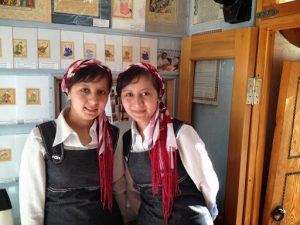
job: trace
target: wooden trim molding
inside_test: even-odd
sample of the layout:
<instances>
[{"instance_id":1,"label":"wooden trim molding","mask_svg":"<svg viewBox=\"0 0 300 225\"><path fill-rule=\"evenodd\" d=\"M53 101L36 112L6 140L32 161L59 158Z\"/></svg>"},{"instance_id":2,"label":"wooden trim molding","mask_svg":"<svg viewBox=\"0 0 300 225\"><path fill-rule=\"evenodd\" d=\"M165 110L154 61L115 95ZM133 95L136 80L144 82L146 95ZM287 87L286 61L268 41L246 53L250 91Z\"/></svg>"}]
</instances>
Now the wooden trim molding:
<instances>
[{"instance_id":1,"label":"wooden trim molding","mask_svg":"<svg viewBox=\"0 0 300 225\"><path fill-rule=\"evenodd\" d=\"M252 199L253 192L247 191L248 183L247 175L255 173L253 171L249 172L249 169L253 170L253 165L247 167L249 155L248 149L249 139L251 111L251 106L246 105L247 81L249 77L253 77L255 69L255 63L257 40L257 28L251 27L226 31L215 33L199 35L183 38L181 44L181 64L179 82L178 118L187 122L191 122L192 101L194 69L195 63L198 60L227 59L235 59L234 80L232 94L232 102L230 120L229 143L228 150L227 173L224 218L223 224L230 225L241 225L243 221L245 203L245 199ZM252 159L251 164L255 163Z\"/></svg>"}]
</instances>

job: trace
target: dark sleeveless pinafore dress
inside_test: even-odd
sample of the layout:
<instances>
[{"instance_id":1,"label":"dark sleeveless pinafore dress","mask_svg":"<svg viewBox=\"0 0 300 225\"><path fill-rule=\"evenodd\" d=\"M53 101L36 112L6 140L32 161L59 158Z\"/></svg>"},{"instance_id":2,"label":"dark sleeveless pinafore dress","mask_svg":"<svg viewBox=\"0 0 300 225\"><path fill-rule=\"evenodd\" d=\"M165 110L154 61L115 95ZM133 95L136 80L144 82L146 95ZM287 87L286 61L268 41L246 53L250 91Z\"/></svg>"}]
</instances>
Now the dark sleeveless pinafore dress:
<instances>
[{"instance_id":1,"label":"dark sleeveless pinafore dress","mask_svg":"<svg viewBox=\"0 0 300 225\"><path fill-rule=\"evenodd\" d=\"M131 129L123 135L123 148L124 155L129 171L136 186L140 192L141 204L138 215L137 222L138 225L164 225L164 219L162 207L162 201L161 192L157 195L153 195L152 190L151 163L148 151L140 152L131 152L132 147L131 142ZM209 212L206 206L205 200L202 193L197 188L187 173L182 163L178 153L177 160L180 194L174 201L173 209L168 221L168 225L213 225L213 222ZM183 123L179 120L173 119L174 131L176 135Z\"/></svg>"},{"instance_id":2,"label":"dark sleeveless pinafore dress","mask_svg":"<svg viewBox=\"0 0 300 225\"><path fill-rule=\"evenodd\" d=\"M56 125L54 121L51 121L38 125L46 150L45 160L46 164L46 188L45 213L44 225L123 225L120 210L114 198L113 205L111 213L107 208L103 208L100 199L99 174L98 158L96 149L82 150L72 150L64 149L63 144L58 145L53 148L52 144L54 140L56 131ZM111 125L111 129L114 135L114 148L118 138L118 128Z\"/></svg>"}]
</instances>

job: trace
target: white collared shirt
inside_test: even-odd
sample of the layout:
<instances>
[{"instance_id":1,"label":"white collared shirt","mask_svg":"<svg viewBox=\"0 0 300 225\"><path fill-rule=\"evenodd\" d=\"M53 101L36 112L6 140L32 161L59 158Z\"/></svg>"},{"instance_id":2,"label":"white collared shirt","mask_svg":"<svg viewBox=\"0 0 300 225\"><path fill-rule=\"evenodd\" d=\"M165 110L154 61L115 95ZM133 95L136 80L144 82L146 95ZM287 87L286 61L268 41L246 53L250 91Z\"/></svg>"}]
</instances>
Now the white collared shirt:
<instances>
[{"instance_id":1,"label":"white collared shirt","mask_svg":"<svg viewBox=\"0 0 300 225\"><path fill-rule=\"evenodd\" d=\"M19 190L21 221L21 225L44 225L44 213L46 189L45 158L44 160L45 152L44 145L38 128L36 127L30 133L24 146L20 167ZM56 134L53 146L63 143L64 147L70 150L84 150L95 149L98 144L97 140L96 121L93 124L90 129L91 142L86 145L82 145L78 135L67 123L64 117L67 109L64 109L60 114L56 120ZM120 135L114 155L113 186L113 192L121 210L123 216L125 216L125 207L126 203L125 196L125 187L126 183L124 175L123 157L122 150L121 136Z\"/></svg>"},{"instance_id":2,"label":"white collared shirt","mask_svg":"<svg viewBox=\"0 0 300 225\"><path fill-rule=\"evenodd\" d=\"M206 202L208 208L214 220L218 213L216 202L216 198L219 188L219 184L217 176L213 168L213 166L205 148L205 144L204 143L192 126L185 124L184 123L177 133L176 140L180 157L184 167L192 180L196 186L198 190L202 192ZM137 152L148 151L150 130L150 124L145 128L143 132L144 136L144 140L143 142L142 137L136 127L135 121L131 124L132 136L132 152ZM126 170L126 175L128 183L128 187L129 199L134 210L137 211L139 204L134 186L133 181L129 174L128 167Z\"/></svg>"}]
</instances>

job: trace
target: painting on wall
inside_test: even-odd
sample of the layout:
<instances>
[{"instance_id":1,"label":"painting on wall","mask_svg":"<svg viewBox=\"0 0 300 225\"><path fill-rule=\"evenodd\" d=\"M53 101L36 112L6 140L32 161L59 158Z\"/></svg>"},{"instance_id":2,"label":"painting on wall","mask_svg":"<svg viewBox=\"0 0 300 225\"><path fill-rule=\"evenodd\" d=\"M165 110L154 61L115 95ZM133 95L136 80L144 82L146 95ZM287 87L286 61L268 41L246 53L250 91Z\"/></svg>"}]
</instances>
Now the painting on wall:
<instances>
[{"instance_id":1,"label":"painting on wall","mask_svg":"<svg viewBox=\"0 0 300 225\"><path fill-rule=\"evenodd\" d=\"M38 88L26 88L26 104L29 105L39 105L40 103L40 89Z\"/></svg>"},{"instance_id":2,"label":"painting on wall","mask_svg":"<svg viewBox=\"0 0 300 225\"><path fill-rule=\"evenodd\" d=\"M6 19L23 20L31 21L46 22L51 22L51 4L50 0L1 0L0 3L0 18Z\"/></svg>"},{"instance_id":3,"label":"painting on wall","mask_svg":"<svg viewBox=\"0 0 300 225\"><path fill-rule=\"evenodd\" d=\"M115 61L114 54L115 56L114 45L105 45L105 60L108 61Z\"/></svg>"},{"instance_id":4,"label":"painting on wall","mask_svg":"<svg viewBox=\"0 0 300 225\"><path fill-rule=\"evenodd\" d=\"M64 59L74 59L74 42L61 42L61 58Z\"/></svg>"},{"instance_id":5,"label":"painting on wall","mask_svg":"<svg viewBox=\"0 0 300 225\"><path fill-rule=\"evenodd\" d=\"M158 49L157 52L158 57L157 62L157 69L160 71L169 72L173 72L178 71L179 67L180 55L180 50L168 49Z\"/></svg>"},{"instance_id":6,"label":"painting on wall","mask_svg":"<svg viewBox=\"0 0 300 225\"><path fill-rule=\"evenodd\" d=\"M25 39L13 39L13 49L14 57L22 58L26 58L27 56L27 40Z\"/></svg>"},{"instance_id":7,"label":"painting on wall","mask_svg":"<svg viewBox=\"0 0 300 225\"><path fill-rule=\"evenodd\" d=\"M175 23L177 20L177 16L176 11L177 9L176 4L176 0L147 0L146 9L146 17L147 21L157 22L168 23Z\"/></svg>"},{"instance_id":8,"label":"painting on wall","mask_svg":"<svg viewBox=\"0 0 300 225\"><path fill-rule=\"evenodd\" d=\"M22 7L32 7L30 8L34 7L34 5L35 1L33 0L21 0L23 1L19 0L12 1L6 0L2 0L1 2L0 0L0 5L7 6Z\"/></svg>"},{"instance_id":9,"label":"painting on wall","mask_svg":"<svg viewBox=\"0 0 300 225\"><path fill-rule=\"evenodd\" d=\"M38 40L38 47L37 45L38 51L38 57L41 58L49 58L51 57L50 50L51 49L50 44L50 40Z\"/></svg>"},{"instance_id":10,"label":"painting on wall","mask_svg":"<svg viewBox=\"0 0 300 225\"><path fill-rule=\"evenodd\" d=\"M111 15L111 4L110 0L51 0L52 18L52 22L54 23L71 24L75 25L92 26L93 24L93 20L95 19L108 20L110 25Z\"/></svg>"},{"instance_id":11,"label":"painting on wall","mask_svg":"<svg viewBox=\"0 0 300 225\"><path fill-rule=\"evenodd\" d=\"M133 0L112 0L112 16L115 17L129 18L133 18Z\"/></svg>"},{"instance_id":12,"label":"painting on wall","mask_svg":"<svg viewBox=\"0 0 300 225\"><path fill-rule=\"evenodd\" d=\"M15 105L16 103L16 95L15 88L0 88L0 105Z\"/></svg>"},{"instance_id":13,"label":"painting on wall","mask_svg":"<svg viewBox=\"0 0 300 225\"><path fill-rule=\"evenodd\" d=\"M122 58L123 62L130 62L134 61L132 60L133 56L132 58L133 52L133 47L131 46L123 46L122 49Z\"/></svg>"},{"instance_id":14,"label":"painting on wall","mask_svg":"<svg viewBox=\"0 0 300 225\"><path fill-rule=\"evenodd\" d=\"M84 43L84 58L96 58L96 44L94 43Z\"/></svg>"},{"instance_id":15,"label":"painting on wall","mask_svg":"<svg viewBox=\"0 0 300 225\"><path fill-rule=\"evenodd\" d=\"M143 62L149 63L150 61L150 48L148 47L141 47L140 50L140 60Z\"/></svg>"},{"instance_id":16,"label":"painting on wall","mask_svg":"<svg viewBox=\"0 0 300 225\"><path fill-rule=\"evenodd\" d=\"M10 161L12 160L12 156L11 152L12 154L12 149L8 148L0 148L0 162L6 161Z\"/></svg>"}]
</instances>

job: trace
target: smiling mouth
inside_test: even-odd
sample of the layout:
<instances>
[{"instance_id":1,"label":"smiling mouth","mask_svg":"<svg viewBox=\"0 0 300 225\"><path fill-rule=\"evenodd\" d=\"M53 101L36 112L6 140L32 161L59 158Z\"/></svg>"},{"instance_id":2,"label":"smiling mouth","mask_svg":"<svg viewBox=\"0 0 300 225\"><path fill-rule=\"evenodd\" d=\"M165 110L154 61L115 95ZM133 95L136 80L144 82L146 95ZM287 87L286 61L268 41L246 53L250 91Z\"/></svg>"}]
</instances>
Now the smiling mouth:
<instances>
[{"instance_id":1,"label":"smiling mouth","mask_svg":"<svg viewBox=\"0 0 300 225\"><path fill-rule=\"evenodd\" d=\"M84 107L85 111L87 111L89 113L94 113L98 112L98 109L97 108L93 109L91 109Z\"/></svg>"}]
</instances>

